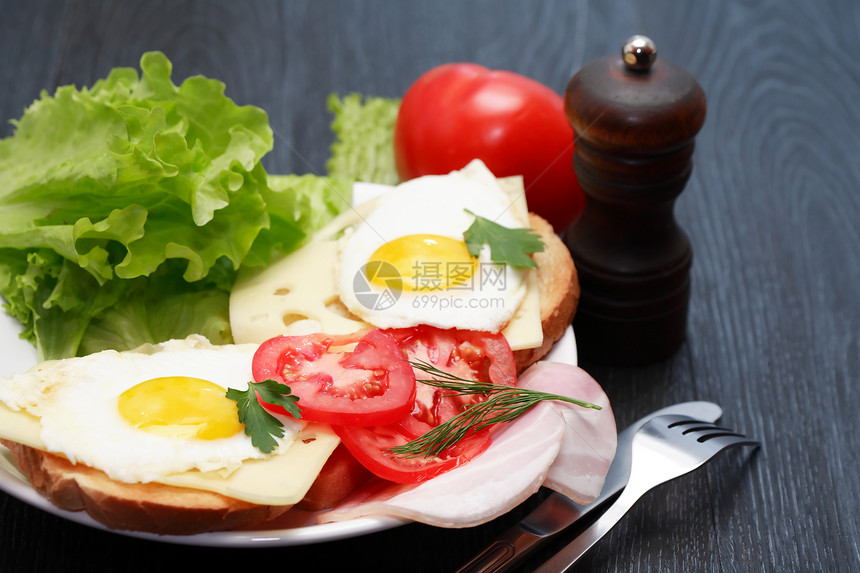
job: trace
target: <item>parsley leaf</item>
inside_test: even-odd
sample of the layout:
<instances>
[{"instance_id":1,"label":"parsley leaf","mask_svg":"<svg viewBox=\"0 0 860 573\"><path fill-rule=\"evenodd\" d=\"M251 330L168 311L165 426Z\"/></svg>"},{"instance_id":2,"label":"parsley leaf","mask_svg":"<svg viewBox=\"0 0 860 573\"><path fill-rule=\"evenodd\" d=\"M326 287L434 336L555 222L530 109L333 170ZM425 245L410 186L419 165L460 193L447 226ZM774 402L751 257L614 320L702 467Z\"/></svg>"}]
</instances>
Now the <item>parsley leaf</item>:
<instances>
[{"instance_id":1,"label":"parsley leaf","mask_svg":"<svg viewBox=\"0 0 860 573\"><path fill-rule=\"evenodd\" d=\"M261 399L268 403L282 406L295 417L301 417L301 412L296 403L300 398L290 394L290 388L286 385L278 383L273 380L267 380L259 383L249 382L248 390L229 389L226 394L227 398L237 402L238 410L238 419L245 427L245 434L251 437L252 444L264 453L269 453L278 445L274 437L282 437L284 433L282 422L266 410L257 399L258 392Z\"/></svg>"},{"instance_id":2,"label":"parsley leaf","mask_svg":"<svg viewBox=\"0 0 860 573\"><path fill-rule=\"evenodd\" d=\"M475 220L464 234L464 240L469 252L473 257L477 257L485 243L489 245L491 250L491 260L496 263L508 264L512 266L532 269L537 267L536 262L528 254L544 251L544 245L539 235L531 229L523 228L508 228L473 213L466 209L469 214L475 216Z\"/></svg>"}]
</instances>

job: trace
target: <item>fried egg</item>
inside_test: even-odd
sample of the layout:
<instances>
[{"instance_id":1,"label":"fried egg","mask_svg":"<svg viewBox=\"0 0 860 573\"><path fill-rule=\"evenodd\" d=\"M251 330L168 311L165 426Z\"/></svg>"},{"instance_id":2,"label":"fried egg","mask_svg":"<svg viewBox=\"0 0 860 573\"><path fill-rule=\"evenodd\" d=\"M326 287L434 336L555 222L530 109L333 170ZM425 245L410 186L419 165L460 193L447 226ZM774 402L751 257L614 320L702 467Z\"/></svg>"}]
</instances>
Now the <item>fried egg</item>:
<instances>
[{"instance_id":1,"label":"fried egg","mask_svg":"<svg viewBox=\"0 0 860 573\"><path fill-rule=\"evenodd\" d=\"M251 376L251 361L257 346L253 344L213 346L203 337L191 336L184 340L175 340L129 352L104 351L87 356L45 363L26 373L0 380L0 400L13 410L24 410L40 419L41 439L47 451L63 455L71 461L100 469L113 479L126 482L148 482L188 470L232 472L246 460L266 457L250 441L238 419L236 402L225 397L228 388L246 390ZM286 432L275 452L289 446L305 424L282 416Z\"/></svg>"},{"instance_id":2,"label":"fried egg","mask_svg":"<svg viewBox=\"0 0 860 573\"><path fill-rule=\"evenodd\" d=\"M469 172L453 172L446 175L421 177L402 183L382 197L372 212L353 228L347 229L341 239L337 271L337 283L340 300L352 314L377 327L394 328L425 324L443 328L455 328L498 332L511 320L526 294L524 271L491 261L489 245L484 245L477 259L471 256L464 241L464 233L473 223L476 215L510 228L525 227L527 222L517 219L510 199L486 167L481 164L470 166Z\"/></svg>"}]
</instances>

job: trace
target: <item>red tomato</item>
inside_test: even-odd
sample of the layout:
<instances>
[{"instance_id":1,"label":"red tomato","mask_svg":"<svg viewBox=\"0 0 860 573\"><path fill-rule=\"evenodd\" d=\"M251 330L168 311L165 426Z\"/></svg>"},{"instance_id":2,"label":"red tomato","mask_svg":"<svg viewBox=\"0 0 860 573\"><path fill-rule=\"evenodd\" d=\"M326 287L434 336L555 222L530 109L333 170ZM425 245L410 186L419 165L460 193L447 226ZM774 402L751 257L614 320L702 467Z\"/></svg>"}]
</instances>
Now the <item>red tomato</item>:
<instances>
[{"instance_id":1,"label":"red tomato","mask_svg":"<svg viewBox=\"0 0 860 573\"><path fill-rule=\"evenodd\" d=\"M454 63L439 66L425 73L410 87L403 97L394 131L394 147L397 170L401 180L432 174L443 174L460 169L475 158L481 159L497 177L523 175L529 209L545 218L560 232L582 211L584 197L573 170L573 152L574 132L565 115L562 97L545 85L526 77L507 71L492 71L476 64Z\"/></svg>"},{"instance_id":2,"label":"red tomato","mask_svg":"<svg viewBox=\"0 0 860 573\"><path fill-rule=\"evenodd\" d=\"M394 455L389 448L407 443L456 415L466 406L483 400L483 395L451 396L442 389L418 383L415 405L411 412L397 423L370 427L334 426L335 431L356 459L381 478L400 483L412 483L426 480L460 465L473 458L486 449L490 443L489 431L485 430L471 435L435 457L408 458ZM516 385L516 369L511 349L503 335L470 331L444 330L426 326L385 331L392 335L409 360L420 359L431 363L436 367L465 379L507 385ZM428 374L416 370L416 378L427 378Z\"/></svg>"},{"instance_id":3,"label":"red tomato","mask_svg":"<svg viewBox=\"0 0 860 573\"><path fill-rule=\"evenodd\" d=\"M412 412L416 389L412 371L392 336L376 329L370 331L342 336L317 334L304 336L279 336L264 342L257 350L252 362L252 375L257 382L269 379L289 385L292 394L298 396L303 419L332 424L375 425L395 422ZM330 352L331 347L350 345L357 343L352 351ZM270 410L286 414L282 407L263 403Z\"/></svg>"},{"instance_id":4,"label":"red tomato","mask_svg":"<svg viewBox=\"0 0 860 573\"><path fill-rule=\"evenodd\" d=\"M434 458L407 458L389 453L389 448L401 445L421 435L405 429L399 423L383 426L367 427L333 426L342 442L361 465L377 476L396 483L417 483L429 479L446 472L472 459L487 449L491 443L488 429L469 435Z\"/></svg>"}]
</instances>

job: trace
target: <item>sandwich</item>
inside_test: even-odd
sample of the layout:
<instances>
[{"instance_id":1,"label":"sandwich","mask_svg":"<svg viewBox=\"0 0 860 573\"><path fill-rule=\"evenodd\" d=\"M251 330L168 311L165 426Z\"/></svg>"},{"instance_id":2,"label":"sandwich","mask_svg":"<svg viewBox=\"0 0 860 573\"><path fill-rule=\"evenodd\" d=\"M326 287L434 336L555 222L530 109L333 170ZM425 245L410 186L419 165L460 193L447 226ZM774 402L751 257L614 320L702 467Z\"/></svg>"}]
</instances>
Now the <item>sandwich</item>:
<instances>
[{"instance_id":1,"label":"sandwich","mask_svg":"<svg viewBox=\"0 0 860 573\"><path fill-rule=\"evenodd\" d=\"M262 527L290 511L316 510L324 521L383 513L450 527L476 525L507 511L545 484L585 504L597 495L614 454L616 429L609 404L599 385L578 368L544 361L555 343L567 333L580 296L575 267L566 247L545 220L527 211L520 178L497 179L478 161L447 176L428 176L388 189L335 219L300 249L262 269L241 273L231 295L230 316L234 345L214 345L199 335L123 352L108 351L39 365L25 374L0 380L0 440L35 489L61 509L85 511L110 528L179 535L221 530ZM528 384L589 403L594 409L543 401L523 419L483 432L473 455L461 455L440 470L403 471L399 461L392 475L361 459L365 428L390 427L389 417L349 425L312 416L310 407L297 417L269 402L266 413L276 419L282 435L273 434L270 452L261 451L236 417L236 405L223 391L249 392L250 384L271 381L297 386L298 378L285 375L282 365L266 370L265 353L280 344L323 344L322 358L337 353L350 356L384 338L409 359L408 378L428 377L417 363L431 364L441 341L454 341L451 356L477 357L466 378ZM455 502L441 504L433 487L466 490L482 472L499 472L499 449L514 448L530 461L500 491L489 489L481 511L465 511ZM440 393L418 384L408 408L414 413L421 404L438 404ZM563 468L586 449L592 464L578 476ZM498 238L499 227L520 232ZM461 410L483 398L458 403ZM312 401L299 396L299 407ZM435 498L432 508L421 500Z\"/></svg>"}]
</instances>

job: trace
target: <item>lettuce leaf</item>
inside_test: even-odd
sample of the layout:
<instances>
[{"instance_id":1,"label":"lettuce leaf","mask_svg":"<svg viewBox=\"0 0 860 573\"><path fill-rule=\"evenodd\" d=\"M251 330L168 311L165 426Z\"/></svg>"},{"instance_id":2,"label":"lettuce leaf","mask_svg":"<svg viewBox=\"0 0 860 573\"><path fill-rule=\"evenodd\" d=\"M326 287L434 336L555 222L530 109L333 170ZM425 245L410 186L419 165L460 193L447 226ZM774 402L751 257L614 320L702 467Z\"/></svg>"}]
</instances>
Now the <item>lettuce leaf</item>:
<instances>
[{"instance_id":1,"label":"lettuce leaf","mask_svg":"<svg viewBox=\"0 0 860 573\"><path fill-rule=\"evenodd\" d=\"M348 204L352 180L334 178L269 176L259 161L273 147L273 135L265 111L252 106L238 106L226 96L224 83L195 75L178 86L171 81L172 65L164 54L150 51L141 57L139 74L134 68L118 68L90 87L61 86L52 96L44 91L15 124L15 134L0 141L0 290L7 310L24 325L23 336L35 343L41 359L60 358L107 348L124 349L196 332L207 333L216 342L230 342L226 299L240 265L263 265L300 245L310 233Z\"/></svg>"},{"instance_id":2,"label":"lettuce leaf","mask_svg":"<svg viewBox=\"0 0 860 573\"><path fill-rule=\"evenodd\" d=\"M328 173L360 181L393 185L399 182L395 164L393 141L394 127L400 103L400 99L366 96L354 93L341 98L333 94L328 99L328 108L334 115L332 129L336 137L331 147L331 155L327 165Z\"/></svg>"}]
</instances>

